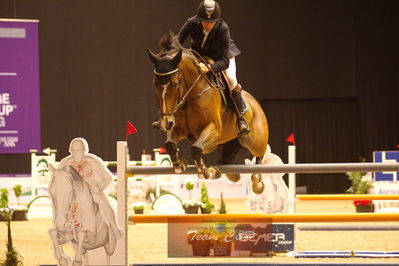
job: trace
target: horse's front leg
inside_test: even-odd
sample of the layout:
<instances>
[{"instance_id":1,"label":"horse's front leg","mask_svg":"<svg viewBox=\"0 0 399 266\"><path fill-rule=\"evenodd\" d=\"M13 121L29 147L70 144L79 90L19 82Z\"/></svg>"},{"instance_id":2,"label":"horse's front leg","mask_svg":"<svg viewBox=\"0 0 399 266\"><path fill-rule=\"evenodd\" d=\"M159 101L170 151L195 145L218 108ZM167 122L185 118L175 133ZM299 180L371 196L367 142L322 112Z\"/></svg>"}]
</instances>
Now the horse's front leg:
<instances>
[{"instance_id":1,"label":"horse's front leg","mask_svg":"<svg viewBox=\"0 0 399 266\"><path fill-rule=\"evenodd\" d=\"M202 158L202 154L204 150L211 150L210 146L215 146L216 141L218 138L220 133L215 125L216 124L211 123L202 131L199 137L196 142L192 145L191 150L192 159L193 158L197 168L199 178L212 179L217 179L221 177L221 173L217 167L207 167L204 162Z\"/></svg>"},{"instance_id":2,"label":"horse's front leg","mask_svg":"<svg viewBox=\"0 0 399 266\"><path fill-rule=\"evenodd\" d=\"M75 258L72 265L75 266L81 266L83 265L82 260L82 256L85 252L85 250L83 250L83 243L86 236L86 232L85 231L82 231L78 232L78 244L76 250Z\"/></svg>"},{"instance_id":3,"label":"horse's front leg","mask_svg":"<svg viewBox=\"0 0 399 266\"><path fill-rule=\"evenodd\" d=\"M171 159L173 166L174 172L178 174L184 172L187 168L188 161L183 158L179 158L177 145L178 141L182 138L177 136L179 135L174 131L168 131L167 134L167 139L164 145Z\"/></svg>"},{"instance_id":4,"label":"horse's front leg","mask_svg":"<svg viewBox=\"0 0 399 266\"><path fill-rule=\"evenodd\" d=\"M53 243L55 254L55 256L58 261L60 266L69 266L71 262L71 260L64 252L62 246L58 244L57 235L58 237L58 231L55 229L50 229L49 232L51 238Z\"/></svg>"}]
</instances>

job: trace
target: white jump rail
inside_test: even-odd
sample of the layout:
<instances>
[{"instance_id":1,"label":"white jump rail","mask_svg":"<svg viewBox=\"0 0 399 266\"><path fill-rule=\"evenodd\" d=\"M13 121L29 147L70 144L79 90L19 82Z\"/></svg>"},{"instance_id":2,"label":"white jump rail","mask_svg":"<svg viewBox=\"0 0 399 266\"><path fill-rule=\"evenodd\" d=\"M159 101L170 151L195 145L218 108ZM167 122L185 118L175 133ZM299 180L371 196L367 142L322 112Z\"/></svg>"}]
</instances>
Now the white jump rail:
<instances>
[{"instance_id":1,"label":"white jump rail","mask_svg":"<svg viewBox=\"0 0 399 266\"><path fill-rule=\"evenodd\" d=\"M377 172L390 171L392 172L399 171L399 163L304 163L302 164L280 165L217 165L218 169L224 174L239 173L237 174L246 173L335 173L358 172L360 171L365 172ZM129 174L144 174L148 175L153 174L175 174L172 167L158 166L128 166L126 172ZM193 165L189 165L184 173L185 174L196 174L198 169Z\"/></svg>"}]
</instances>

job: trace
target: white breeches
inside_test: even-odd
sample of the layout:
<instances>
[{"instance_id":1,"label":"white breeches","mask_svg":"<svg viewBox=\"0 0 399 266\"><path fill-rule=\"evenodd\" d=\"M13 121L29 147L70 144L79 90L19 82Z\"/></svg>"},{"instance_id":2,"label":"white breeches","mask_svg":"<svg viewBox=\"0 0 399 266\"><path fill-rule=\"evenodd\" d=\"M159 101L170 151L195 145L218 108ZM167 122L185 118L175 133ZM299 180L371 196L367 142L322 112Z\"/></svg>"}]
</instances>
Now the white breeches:
<instances>
[{"instance_id":1,"label":"white breeches","mask_svg":"<svg viewBox=\"0 0 399 266\"><path fill-rule=\"evenodd\" d=\"M230 91L234 89L236 86L238 82L237 83L236 70L236 66L235 57L233 57L230 59L229 66L224 72L225 73L228 80Z\"/></svg>"}]
</instances>

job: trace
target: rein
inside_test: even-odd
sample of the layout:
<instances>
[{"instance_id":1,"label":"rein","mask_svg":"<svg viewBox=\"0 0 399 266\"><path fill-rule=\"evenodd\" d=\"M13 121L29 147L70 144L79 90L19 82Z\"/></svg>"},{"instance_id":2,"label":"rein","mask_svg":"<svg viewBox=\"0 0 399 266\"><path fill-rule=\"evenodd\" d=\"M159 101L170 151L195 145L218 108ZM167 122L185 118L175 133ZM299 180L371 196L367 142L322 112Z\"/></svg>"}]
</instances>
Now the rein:
<instances>
[{"instance_id":1,"label":"rein","mask_svg":"<svg viewBox=\"0 0 399 266\"><path fill-rule=\"evenodd\" d=\"M199 70L199 74L196 79L191 86L182 97L178 98L178 102L175 107L171 112L161 112L160 115L162 116L171 115L175 115L181 108L184 104L188 95L189 95L191 91L200 79L201 77L204 78L210 87L205 89L201 91L194 97L194 101L198 99L204 93L211 89L218 89L218 88L214 86L210 80ZM177 87L179 90L179 95L180 93L180 88L183 80L184 84L186 82L185 81L179 68L177 68L173 70L165 73L160 73L154 70L154 74L158 76L165 76L178 73L179 79L179 83ZM194 62L197 67L199 63L198 62L196 58L199 57L202 62L206 63L206 60L194 50L190 49L189 48L189 52L194 58ZM216 79L220 80L218 76L211 70L209 71L214 75Z\"/></svg>"},{"instance_id":2,"label":"rein","mask_svg":"<svg viewBox=\"0 0 399 266\"><path fill-rule=\"evenodd\" d=\"M199 62L195 59L198 58L199 58L208 68L214 77L222 84L223 84L223 81L220 79L219 78L217 74L213 72L211 68L208 67L208 65L207 61L196 51L192 49L189 49L190 54L194 57L194 61L197 66L199 65ZM219 89L213 85L211 81L207 78L205 74L201 74L203 73L200 71L199 72L204 78L210 86L214 89Z\"/></svg>"},{"instance_id":3,"label":"rein","mask_svg":"<svg viewBox=\"0 0 399 266\"><path fill-rule=\"evenodd\" d=\"M164 113L165 112L161 112L161 115L175 115L178 110L182 107L185 102L187 97L191 91L194 87L201 77L201 75L198 75L196 79L191 86L183 96L184 97L179 98L179 102L176 105L173 111ZM181 72L178 68L174 71L170 71L174 73L177 72L179 76L179 82L178 89L180 89L181 85L181 83L182 79L184 83L184 80L182 76Z\"/></svg>"}]
</instances>

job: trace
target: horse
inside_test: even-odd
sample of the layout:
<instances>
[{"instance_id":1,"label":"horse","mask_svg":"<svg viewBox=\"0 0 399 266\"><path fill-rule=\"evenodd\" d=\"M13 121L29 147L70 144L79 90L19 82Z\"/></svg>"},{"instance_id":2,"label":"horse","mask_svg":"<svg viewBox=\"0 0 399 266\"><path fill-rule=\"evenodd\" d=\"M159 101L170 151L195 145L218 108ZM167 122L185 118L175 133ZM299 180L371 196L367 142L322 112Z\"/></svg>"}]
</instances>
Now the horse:
<instances>
[{"instance_id":1,"label":"horse","mask_svg":"<svg viewBox=\"0 0 399 266\"><path fill-rule=\"evenodd\" d=\"M161 129L166 132L166 140L164 146L171 158L175 174L185 172L187 165L187 160L179 157L177 145L182 139L188 139L191 143L191 154L196 166L199 178L216 179L222 175L216 166L207 167L203 160L202 155L207 154L220 147L221 154L218 164L231 164L239 150L243 147L247 148L256 159L256 163L260 164L266 150L268 139L268 125L266 117L260 105L251 94L243 90L242 94L248 108L244 116L251 129L249 135L237 136L236 123L236 117L233 111L223 104L220 91L213 86L208 77L200 72L198 66L198 59L191 50L182 47L173 33L169 32L161 38L159 42L162 48L159 54L154 54L151 50L147 49L149 57L154 66L153 85L156 90L156 94L159 106L160 122ZM258 194L262 193L264 189L261 173L254 173L251 177L253 191ZM236 183L240 178L240 174L226 174L227 178Z\"/></svg>"},{"instance_id":2,"label":"horse","mask_svg":"<svg viewBox=\"0 0 399 266\"><path fill-rule=\"evenodd\" d=\"M53 220L54 228L50 229L49 231L54 247L56 257L60 266L69 265L78 266L82 265L82 254L85 258L85 264L89 265L88 260L87 250L92 250L102 246L104 247L106 255L106 265L110 265L110 256L114 253L116 246L116 240L111 231L102 219L98 207L94 202L87 184L75 169L71 166L66 166L60 170L50 165L49 167L52 174L52 178L49 185L49 195L52 203L53 211ZM70 241L76 252L73 262L64 252L61 246Z\"/></svg>"}]
</instances>

